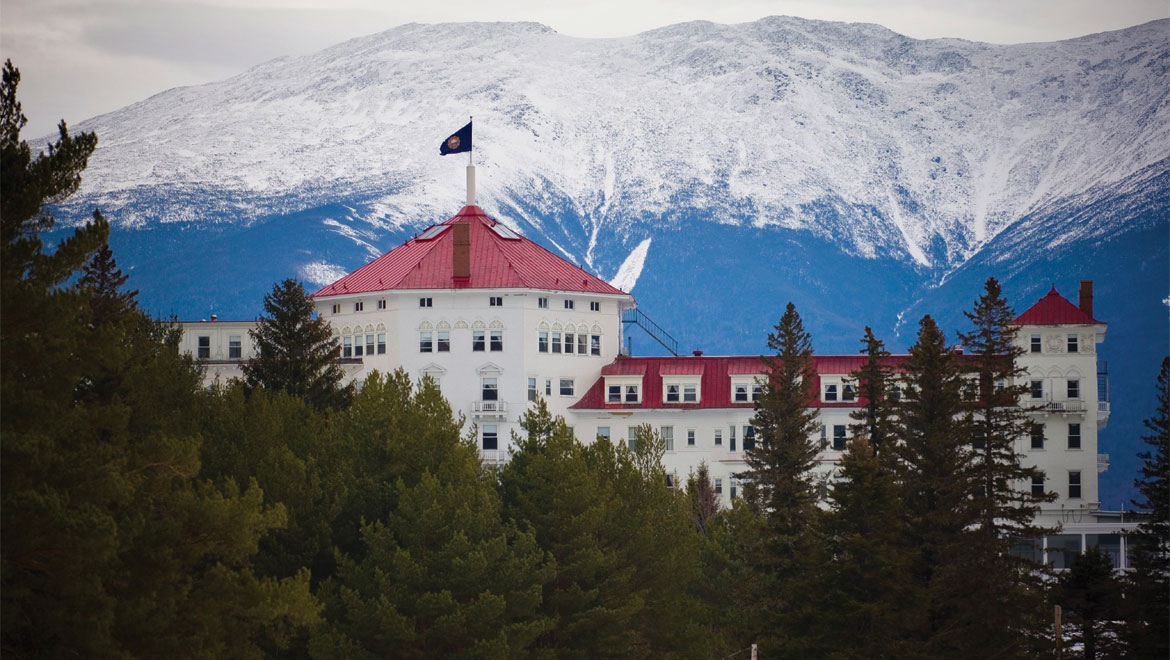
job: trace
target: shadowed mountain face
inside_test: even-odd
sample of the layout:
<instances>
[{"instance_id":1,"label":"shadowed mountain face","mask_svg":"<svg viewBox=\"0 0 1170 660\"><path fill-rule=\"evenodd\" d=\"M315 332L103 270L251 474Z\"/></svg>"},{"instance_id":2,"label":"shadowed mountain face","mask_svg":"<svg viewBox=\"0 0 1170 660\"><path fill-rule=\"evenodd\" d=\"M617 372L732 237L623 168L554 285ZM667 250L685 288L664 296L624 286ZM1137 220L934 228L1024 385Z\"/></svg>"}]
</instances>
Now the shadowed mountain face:
<instances>
[{"instance_id":1,"label":"shadowed mountain face","mask_svg":"<svg viewBox=\"0 0 1170 660\"><path fill-rule=\"evenodd\" d=\"M1129 497L1141 418L1153 413L1153 377L1170 341L1167 319L1170 194L1170 20L1054 43L1001 46L954 40L912 40L878 26L775 17L735 26L690 22L619 39L573 39L536 24L411 25L349 41L306 57L278 59L221 82L169 91L74 127L100 137L80 192L57 211L65 223L82 221L96 205L114 222L114 249L148 310L185 317L253 318L273 282L293 274L315 285L327 284L462 207L464 156L438 157L439 142L474 114L480 203L487 212L581 266L633 289L642 308L689 348L715 353L757 353L788 299L796 302L820 352L853 352L867 323L897 352L911 344L921 314L933 313L952 334L989 274L1000 278L1019 312L1053 285L1074 299L1078 279L1095 279L1098 316L1111 326L1100 356L1110 363L1115 413L1100 442L1114 462L1102 485L1104 505L1117 508ZM635 353L655 352L652 339L633 335Z\"/></svg>"}]
</instances>

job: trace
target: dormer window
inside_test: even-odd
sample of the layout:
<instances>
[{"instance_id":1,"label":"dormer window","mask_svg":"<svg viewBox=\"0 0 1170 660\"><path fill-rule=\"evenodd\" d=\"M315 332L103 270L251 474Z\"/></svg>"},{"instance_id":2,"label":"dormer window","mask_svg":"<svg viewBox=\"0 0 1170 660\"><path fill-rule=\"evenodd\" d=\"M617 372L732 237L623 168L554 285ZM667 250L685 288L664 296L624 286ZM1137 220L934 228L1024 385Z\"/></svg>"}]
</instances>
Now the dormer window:
<instances>
[{"instance_id":1,"label":"dormer window","mask_svg":"<svg viewBox=\"0 0 1170 660\"><path fill-rule=\"evenodd\" d=\"M855 401L856 397L856 392L854 386L850 384L844 384L842 390L842 401L850 402Z\"/></svg>"},{"instance_id":2,"label":"dormer window","mask_svg":"<svg viewBox=\"0 0 1170 660\"><path fill-rule=\"evenodd\" d=\"M748 386L745 384L735 385L734 394L734 402L748 402Z\"/></svg>"},{"instance_id":3,"label":"dormer window","mask_svg":"<svg viewBox=\"0 0 1170 660\"><path fill-rule=\"evenodd\" d=\"M619 385L612 385L607 387L607 403L622 403L622 387Z\"/></svg>"},{"instance_id":4,"label":"dormer window","mask_svg":"<svg viewBox=\"0 0 1170 660\"><path fill-rule=\"evenodd\" d=\"M637 385L627 385L625 388L625 403L638 403L640 400L640 387Z\"/></svg>"},{"instance_id":5,"label":"dormer window","mask_svg":"<svg viewBox=\"0 0 1170 660\"><path fill-rule=\"evenodd\" d=\"M664 376L663 391L663 403L698 403L700 394L699 389L701 375L673 375Z\"/></svg>"},{"instance_id":6,"label":"dormer window","mask_svg":"<svg viewBox=\"0 0 1170 660\"><path fill-rule=\"evenodd\" d=\"M676 384L668 384L666 389L665 400L667 402L680 402L680 385Z\"/></svg>"},{"instance_id":7,"label":"dormer window","mask_svg":"<svg viewBox=\"0 0 1170 660\"><path fill-rule=\"evenodd\" d=\"M838 399L838 384L826 384L824 388L823 401L828 402L836 402Z\"/></svg>"}]
</instances>

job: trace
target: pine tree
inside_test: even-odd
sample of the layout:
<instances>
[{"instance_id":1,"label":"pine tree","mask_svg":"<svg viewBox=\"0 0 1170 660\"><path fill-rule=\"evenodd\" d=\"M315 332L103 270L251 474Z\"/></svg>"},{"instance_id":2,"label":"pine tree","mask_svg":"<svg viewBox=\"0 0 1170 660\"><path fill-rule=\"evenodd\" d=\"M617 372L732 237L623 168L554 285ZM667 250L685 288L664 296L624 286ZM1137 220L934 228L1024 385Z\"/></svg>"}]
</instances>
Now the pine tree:
<instances>
[{"instance_id":1,"label":"pine tree","mask_svg":"<svg viewBox=\"0 0 1170 660\"><path fill-rule=\"evenodd\" d=\"M854 435L863 435L868 438L874 452L879 454L884 444L891 438L897 402L895 396L897 386L893 369L889 362L890 353L885 348L883 342L875 337L870 327L866 326L864 336L861 341L863 346L861 353L867 356L866 363L850 376L858 382L858 394L863 407L850 413L851 418L860 422L851 429Z\"/></svg>"},{"instance_id":2,"label":"pine tree","mask_svg":"<svg viewBox=\"0 0 1170 660\"><path fill-rule=\"evenodd\" d=\"M806 656L841 658L902 658L924 657L921 647L913 641L925 612L925 591L911 576L912 548L907 545L902 499L893 475L875 453L872 444L864 434L853 436L841 459L839 476L830 489L829 508L820 525L823 557L820 575L812 592L814 601L804 622L810 639Z\"/></svg>"},{"instance_id":3,"label":"pine tree","mask_svg":"<svg viewBox=\"0 0 1170 660\"><path fill-rule=\"evenodd\" d=\"M692 523L699 534L706 534L708 521L718 513L720 509L719 497L716 493L709 474L709 470L705 461L700 463L697 469L689 474L686 484L686 490Z\"/></svg>"},{"instance_id":4,"label":"pine tree","mask_svg":"<svg viewBox=\"0 0 1170 660\"><path fill-rule=\"evenodd\" d=\"M1029 485L1044 474L1036 466L1024 467L1015 448L1018 440L1026 435L1033 421L1020 403L1028 389L1018 358L1025 352L1015 341L1019 327L1012 324L1015 315L1007 303L995 278L987 279L984 293L965 315L974 327L970 332L958 333L966 354L962 364L965 372L964 396L966 408L971 411L974 437L978 440L972 460L979 482L972 499L978 514L976 532L966 554L971 567L970 595L964 604L974 626L969 633L1010 658L1024 652L1029 630L1035 631L1042 584L1038 580L1038 565L1011 552L1012 545L1021 538L1038 538L1051 531L1033 523L1042 503L1055 499L1055 493L1033 494Z\"/></svg>"},{"instance_id":5,"label":"pine tree","mask_svg":"<svg viewBox=\"0 0 1170 660\"><path fill-rule=\"evenodd\" d=\"M313 317L313 303L301 284L292 278L275 285L264 301L265 315L259 318L255 329L250 332L257 349L257 356L244 365L243 370L248 390L259 387L298 396L319 409L339 409L347 406L352 396L352 388L340 386L345 374L336 362L340 356L340 348L327 323L322 319Z\"/></svg>"},{"instance_id":6,"label":"pine tree","mask_svg":"<svg viewBox=\"0 0 1170 660\"><path fill-rule=\"evenodd\" d=\"M1068 656L1094 660L1099 657L1108 658L1126 657L1118 643L1119 637L1116 624L1121 618L1121 584L1115 575L1112 560L1096 546L1090 546L1086 553L1074 555L1068 570L1059 575L1054 595L1056 602L1062 606L1065 622L1077 631L1070 640L1066 638L1065 646L1071 650L1078 642L1082 647L1079 654Z\"/></svg>"},{"instance_id":7,"label":"pine tree","mask_svg":"<svg viewBox=\"0 0 1170 660\"><path fill-rule=\"evenodd\" d=\"M768 345L776 354L763 360L769 378L758 401L752 423L757 432L755 446L744 453L749 470L745 474L744 500L763 518L763 534L758 547L746 560L755 574L752 597L757 637L764 652L797 651L795 640L806 632L795 626L796 614L803 606L801 579L808 574L806 563L810 555L810 530L817 516L817 483L813 471L821 446L815 438L819 425L813 405L816 374L813 363L811 338L793 304L789 303L774 332L769 334Z\"/></svg>"},{"instance_id":8,"label":"pine tree","mask_svg":"<svg viewBox=\"0 0 1170 660\"><path fill-rule=\"evenodd\" d=\"M78 283L83 290L87 291L91 299L92 323L94 327L125 317L127 313L137 308L136 296L137 290L122 290L129 279L117 266L110 246L106 242L95 252L83 271Z\"/></svg>"},{"instance_id":9,"label":"pine tree","mask_svg":"<svg viewBox=\"0 0 1170 660\"><path fill-rule=\"evenodd\" d=\"M956 358L934 320L926 315L920 322L918 337L904 364L905 388L895 429L895 473L904 504L907 543L914 551L911 573L927 597L927 613L921 629L914 639L933 657L962 657L982 646L967 646L969 628L974 625L960 614L966 594L967 557L966 546L971 541L969 528L978 518L970 500L977 483L970 456L970 425L964 415L962 396L963 379Z\"/></svg>"},{"instance_id":10,"label":"pine tree","mask_svg":"<svg viewBox=\"0 0 1170 660\"><path fill-rule=\"evenodd\" d=\"M1138 509L1150 512L1150 516L1129 539L1133 552L1132 572L1129 576L1127 587L1133 610L1125 636L1133 657L1164 657L1170 654L1170 561L1170 356L1163 359L1157 379L1156 395L1157 407L1154 415L1143 422L1150 433L1142 438L1152 449L1137 455L1144 460L1140 478L1134 482L1143 499L1132 502Z\"/></svg>"}]
</instances>

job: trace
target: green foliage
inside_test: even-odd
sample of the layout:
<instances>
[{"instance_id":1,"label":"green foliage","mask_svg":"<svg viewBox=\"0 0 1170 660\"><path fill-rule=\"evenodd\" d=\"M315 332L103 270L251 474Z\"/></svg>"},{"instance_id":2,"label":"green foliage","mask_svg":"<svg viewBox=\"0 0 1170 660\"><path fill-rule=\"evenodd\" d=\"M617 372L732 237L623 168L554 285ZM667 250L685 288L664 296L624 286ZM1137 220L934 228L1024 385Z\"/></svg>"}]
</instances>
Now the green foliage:
<instances>
[{"instance_id":1,"label":"green foliage","mask_svg":"<svg viewBox=\"0 0 1170 660\"><path fill-rule=\"evenodd\" d=\"M888 360L890 353L885 348L883 342L875 337L870 327L866 326L864 336L861 341L863 347L861 351L867 358L863 366L850 376L858 382L858 395L864 407L851 412L849 417L861 423L851 426L851 434L864 435L868 438L874 452L879 454L882 448L893 435L893 426L896 415L897 400L895 396L897 386L893 369Z\"/></svg>"},{"instance_id":2,"label":"green foliage","mask_svg":"<svg viewBox=\"0 0 1170 660\"><path fill-rule=\"evenodd\" d=\"M689 518L685 497L665 487L665 474L660 463L663 440L646 426L638 430L637 453L601 440L586 447L577 442L560 418L552 418L542 400L521 418L527 437L515 439L519 449L500 475L506 517L533 531L538 544L551 556L555 570L543 586L542 610L554 626L537 640L537 654L571 658L699 655L710 641L709 631L699 619L700 604L690 592L697 575L700 547Z\"/></svg>"},{"instance_id":3,"label":"green foliage","mask_svg":"<svg viewBox=\"0 0 1170 660\"><path fill-rule=\"evenodd\" d=\"M356 460L351 512L361 512L360 535L353 552L340 553L338 574L323 584L319 593L326 606L327 623L315 633L309 645L313 657L377 658L470 657L510 658L523 653L551 624L540 612L541 586L551 574L531 533L523 533L502 518L500 501L492 474L481 468L476 447L459 438L459 425L429 379L415 392L403 371L387 377L371 374L357 403L339 419L343 437ZM356 496L367 488L377 489L368 497Z\"/></svg>"},{"instance_id":4,"label":"green foliage","mask_svg":"<svg viewBox=\"0 0 1170 660\"><path fill-rule=\"evenodd\" d=\"M313 317L314 309L313 302L300 283L293 279L287 279L273 287L273 291L264 298L265 315L258 318L256 328L249 333L256 345L257 355L242 367L249 392L259 387L275 391L284 391L301 398L319 409L341 409L348 405L353 395L352 388L340 386L345 374L336 362L340 357L340 348L327 323L322 319Z\"/></svg>"},{"instance_id":5,"label":"green foliage","mask_svg":"<svg viewBox=\"0 0 1170 660\"><path fill-rule=\"evenodd\" d=\"M2 649L5 657L257 657L262 639L278 647L288 630L312 624L318 614L304 573L283 580L256 578L249 563L261 536L285 522L282 507L266 507L254 482L241 492L233 482L220 487L198 479L200 438L188 414L197 406L201 373L189 358L179 355L176 328L154 322L138 310L105 246L108 227L100 215L47 256L36 233L53 225L40 204L58 201L77 187L81 170L96 141L91 134L70 139L62 123L60 142L34 159L18 132L25 122L14 94L19 76L9 61L3 72L0 219L3 228L0 345L0 505L4 517L0 542L0 599L3 605Z\"/></svg>"},{"instance_id":6,"label":"green foliage","mask_svg":"<svg viewBox=\"0 0 1170 660\"><path fill-rule=\"evenodd\" d=\"M1150 519L1140 525L1129 541L1134 548L1132 572L1128 578L1127 592L1132 604L1133 615L1125 635L1133 657L1162 657L1170 654L1170 458L1170 356L1163 359L1157 379L1156 392L1157 408L1153 416L1144 421L1149 434L1142 437L1151 449L1138 455L1145 462L1141 470L1142 477L1134 482L1143 499L1133 503L1140 509L1150 511Z\"/></svg>"},{"instance_id":7,"label":"green foliage","mask_svg":"<svg viewBox=\"0 0 1170 660\"><path fill-rule=\"evenodd\" d=\"M1099 657L1110 658L1126 657L1120 646L1117 625L1122 616L1122 598L1121 583L1114 574L1114 568L1109 557L1094 546L1084 553L1075 555L1072 559L1070 568L1059 576L1053 599L1063 608L1063 622L1075 630L1070 639L1066 638L1066 646L1069 650L1068 656L1094 660ZM1073 651L1072 646L1078 643L1082 646L1079 653Z\"/></svg>"}]
</instances>

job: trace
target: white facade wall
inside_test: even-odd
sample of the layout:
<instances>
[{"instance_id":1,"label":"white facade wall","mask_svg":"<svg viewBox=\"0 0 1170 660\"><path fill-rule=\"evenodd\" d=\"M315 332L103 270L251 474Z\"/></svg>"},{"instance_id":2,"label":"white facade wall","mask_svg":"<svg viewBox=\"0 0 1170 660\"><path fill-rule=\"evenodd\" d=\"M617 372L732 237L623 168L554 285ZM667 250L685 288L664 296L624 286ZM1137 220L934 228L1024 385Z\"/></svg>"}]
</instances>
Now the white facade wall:
<instances>
[{"instance_id":1,"label":"white facade wall","mask_svg":"<svg viewBox=\"0 0 1170 660\"><path fill-rule=\"evenodd\" d=\"M221 321L213 319L213 321L179 322L183 333L180 343L179 350L195 357L202 363L205 369L204 383L208 385L217 381L224 383L233 378L243 378L242 365L255 356L255 347L248 332L256 326L255 321ZM239 348L238 352L232 349L237 344Z\"/></svg>"}]
</instances>

